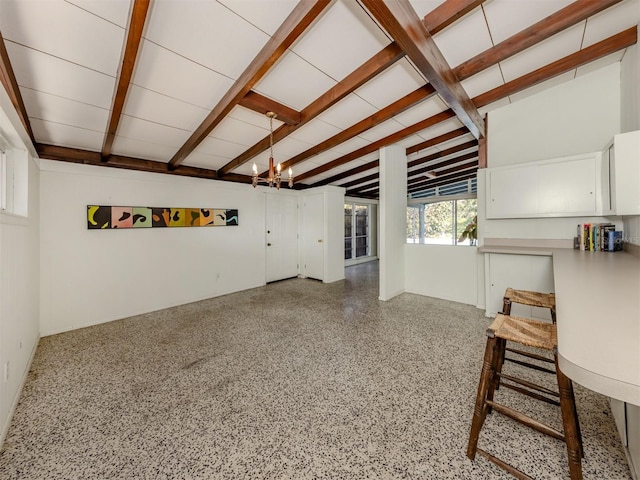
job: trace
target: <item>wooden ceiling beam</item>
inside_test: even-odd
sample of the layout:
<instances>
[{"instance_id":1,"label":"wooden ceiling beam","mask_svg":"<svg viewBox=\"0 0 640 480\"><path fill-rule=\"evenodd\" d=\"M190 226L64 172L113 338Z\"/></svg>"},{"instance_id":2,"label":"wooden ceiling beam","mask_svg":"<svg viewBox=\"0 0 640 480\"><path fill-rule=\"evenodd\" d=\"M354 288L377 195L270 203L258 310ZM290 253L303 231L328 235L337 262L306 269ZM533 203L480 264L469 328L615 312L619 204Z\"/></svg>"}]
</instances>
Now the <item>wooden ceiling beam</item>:
<instances>
[{"instance_id":1,"label":"wooden ceiling beam","mask_svg":"<svg viewBox=\"0 0 640 480\"><path fill-rule=\"evenodd\" d=\"M394 41L353 72L346 78L313 102L301 112L302 120L295 128L299 128L308 122L371 79L405 56L404 52ZM478 0L447 0L423 19L423 23L435 31L439 31L455 21L468 11L471 4L482 3ZM269 137L265 138L219 169L219 175L224 175L248 161L269 147ZM284 125L274 131L274 144L292 133L296 129Z\"/></svg>"},{"instance_id":2,"label":"wooden ceiling beam","mask_svg":"<svg viewBox=\"0 0 640 480\"><path fill-rule=\"evenodd\" d=\"M471 141L463 143L435 153L422 157L413 160L408 163L407 168L412 168L416 166L454 154L472 148L477 147L478 144L476 140L471 140Z\"/></svg>"},{"instance_id":3,"label":"wooden ceiling beam","mask_svg":"<svg viewBox=\"0 0 640 480\"><path fill-rule=\"evenodd\" d=\"M485 131L484 122L476 107L470 99L423 23L416 14L408 0L361 0L361 2L378 22L401 47L417 68L430 82L444 101L456 114L460 120L477 139L484 136Z\"/></svg>"},{"instance_id":4,"label":"wooden ceiling beam","mask_svg":"<svg viewBox=\"0 0 640 480\"><path fill-rule=\"evenodd\" d=\"M466 61L454 69L455 76L461 81L466 79L548 38L621 1L622 0L578 0L529 27L508 38L491 48Z\"/></svg>"},{"instance_id":5,"label":"wooden ceiling beam","mask_svg":"<svg viewBox=\"0 0 640 480\"><path fill-rule=\"evenodd\" d=\"M436 172L436 176L433 178L429 178L429 181L444 178L448 175L475 167L478 167L477 155L476 158L459 164L443 170ZM408 187L410 188L424 181L424 175L422 178L418 177L408 181Z\"/></svg>"},{"instance_id":6,"label":"wooden ceiling beam","mask_svg":"<svg viewBox=\"0 0 640 480\"><path fill-rule=\"evenodd\" d=\"M474 159L478 159L479 156L477 151L465 154L446 160L439 162L433 163L412 171L408 171L408 179L410 182L412 177L431 171L437 170L442 168L469 160Z\"/></svg>"},{"instance_id":7,"label":"wooden ceiling beam","mask_svg":"<svg viewBox=\"0 0 640 480\"><path fill-rule=\"evenodd\" d=\"M294 165L340 144L364 132L421 102L429 98L435 94L435 90L429 85L421 87L368 117L327 139L282 163L282 169L284 170ZM309 178L308 171L300 175L296 175L296 180L300 180L304 178ZM332 168L345 162L333 164Z\"/></svg>"},{"instance_id":8,"label":"wooden ceiling beam","mask_svg":"<svg viewBox=\"0 0 640 480\"><path fill-rule=\"evenodd\" d=\"M258 82L287 50L302 34L333 0L300 0L294 9L228 91L173 157L169 162L170 168L177 168L191 152L195 149Z\"/></svg>"},{"instance_id":9,"label":"wooden ceiling beam","mask_svg":"<svg viewBox=\"0 0 640 480\"><path fill-rule=\"evenodd\" d=\"M295 125L283 125L275 130L273 136L274 144L283 139L312 120L364 84L404 57L404 53L397 44L393 43L383 49L314 101L301 111L301 122ZM247 162L252 158L269 148L269 135L219 169L219 174L224 175Z\"/></svg>"},{"instance_id":10,"label":"wooden ceiling beam","mask_svg":"<svg viewBox=\"0 0 640 480\"><path fill-rule=\"evenodd\" d=\"M371 169L379 167L379 160L375 160L365 164L335 175L322 180L311 185L313 187L321 186L326 185L339 180L355 175L359 174Z\"/></svg>"},{"instance_id":11,"label":"wooden ceiling beam","mask_svg":"<svg viewBox=\"0 0 640 480\"><path fill-rule=\"evenodd\" d=\"M0 80L22 123L33 145L36 145L35 138L18 84L8 54L2 34L0 32Z\"/></svg>"},{"instance_id":12,"label":"wooden ceiling beam","mask_svg":"<svg viewBox=\"0 0 640 480\"><path fill-rule=\"evenodd\" d=\"M449 132L406 149L407 156L420 150L467 134L469 130L463 127L462 128ZM323 186L342 179L361 173L379 166L379 160L375 160L333 176L322 180L311 185L311 187Z\"/></svg>"},{"instance_id":13,"label":"wooden ceiling beam","mask_svg":"<svg viewBox=\"0 0 640 480\"><path fill-rule=\"evenodd\" d=\"M127 38L117 82L117 87L114 96L110 113L110 117L101 152L101 158L104 163L109 161L113 145L131 81L142 36L147 16L150 0L134 0L128 27Z\"/></svg>"},{"instance_id":14,"label":"wooden ceiling beam","mask_svg":"<svg viewBox=\"0 0 640 480\"><path fill-rule=\"evenodd\" d=\"M413 193L438 186L442 186L473 178L477 175L477 167L471 167L471 168L454 173L441 178L438 178L415 185L408 189L408 193Z\"/></svg>"},{"instance_id":15,"label":"wooden ceiling beam","mask_svg":"<svg viewBox=\"0 0 640 480\"><path fill-rule=\"evenodd\" d=\"M425 26L431 35L434 35L453 23L483 3L485 0L450 0L441 4L424 17L422 21Z\"/></svg>"},{"instance_id":16,"label":"wooden ceiling beam","mask_svg":"<svg viewBox=\"0 0 640 480\"><path fill-rule=\"evenodd\" d=\"M461 128L454 130L433 138L417 144L406 149L406 154L409 155L420 151L421 150L437 145L461 136L467 135L469 132L466 127L461 127Z\"/></svg>"},{"instance_id":17,"label":"wooden ceiling beam","mask_svg":"<svg viewBox=\"0 0 640 480\"><path fill-rule=\"evenodd\" d=\"M273 112L277 114L276 118L288 125L298 125L301 121L301 113L289 107L257 93L253 91L250 91L240 100L239 105L256 112L264 115L268 112Z\"/></svg>"},{"instance_id":18,"label":"wooden ceiling beam","mask_svg":"<svg viewBox=\"0 0 640 480\"><path fill-rule=\"evenodd\" d=\"M424 120L405 128L363 147L313 169L295 177L300 181L320 174L373 152L385 146L399 141L418 132L455 116L455 113L451 110L446 110Z\"/></svg>"},{"instance_id":19,"label":"wooden ceiling beam","mask_svg":"<svg viewBox=\"0 0 640 480\"><path fill-rule=\"evenodd\" d=\"M479 108L552 78L579 67L585 64L630 46L637 42L637 25L595 44L538 69L532 72L475 97L473 101Z\"/></svg>"}]
</instances>

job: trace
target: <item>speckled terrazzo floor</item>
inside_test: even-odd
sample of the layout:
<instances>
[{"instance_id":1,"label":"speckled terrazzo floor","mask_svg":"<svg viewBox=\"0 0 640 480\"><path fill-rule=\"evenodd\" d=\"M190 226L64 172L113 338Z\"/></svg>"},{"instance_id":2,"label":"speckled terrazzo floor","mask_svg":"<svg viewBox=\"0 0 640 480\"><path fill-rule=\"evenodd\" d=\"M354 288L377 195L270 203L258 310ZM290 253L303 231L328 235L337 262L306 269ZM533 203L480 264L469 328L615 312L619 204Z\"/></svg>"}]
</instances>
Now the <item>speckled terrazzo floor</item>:
<instances>
[{"instance_id":1,"label":"speckled terrazzo floor","mask_svg":"<svg viewBox=\"0 0 640 480\"><path fill-rule=\"evenodd\" d=\"M377 262L347 268L347 280L327 285L312 280L294 279L259 288L42 339L0 457L0 479L500 479L513 478L480 456L473 463L464 456L489 319L474 307L406 293L388 302L377 301ZM480 437L480 445L538 479L569 478L564 445L494 413L489 417ZM631 478L606 398L576 385L576 395L585 448L584 479L605 480ZM560 425L559 410L500 388L495 399L514 405L556 426Z\"/></svg>"}]
</instances>

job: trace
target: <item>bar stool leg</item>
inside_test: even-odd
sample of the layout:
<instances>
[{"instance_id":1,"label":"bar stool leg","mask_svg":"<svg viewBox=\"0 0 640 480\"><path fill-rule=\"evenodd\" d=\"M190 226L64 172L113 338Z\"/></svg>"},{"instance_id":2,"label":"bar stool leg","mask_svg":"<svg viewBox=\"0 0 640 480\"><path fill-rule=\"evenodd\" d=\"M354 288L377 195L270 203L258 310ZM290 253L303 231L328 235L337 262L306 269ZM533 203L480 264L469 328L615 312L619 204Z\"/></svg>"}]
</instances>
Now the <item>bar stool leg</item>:
<instances>
[{"instance_id":1,"label":"bar stool leg","mask_svg":"<svg viewBox=\"0 0 640 480\"><path fill-rule=\"evenodd\" d=\"M486 403L488 391L493 380L498 351L497 346L497 342L495 337L489 337L487 340L480 379L474 410L467 452L467 456L472 460L475 458L480 431L486 418L488 412L488 408Z\"/></svg>"},{"instance_id":2,"label":"bar stool leg","mask_svg":"<svg viewBox=\"0 0 640 480\"><path fill-rule=\"evenodd\" d=\"M556 369L557 379L560 396L560 403L563 422L565 440L567 448L569 468L571 480L582 480L582 470L581 463L582 453L581 438L579 426L571 381L562 373L557 364L557 355L555 355L556 359Z\"/></svg>"}]
</instances>

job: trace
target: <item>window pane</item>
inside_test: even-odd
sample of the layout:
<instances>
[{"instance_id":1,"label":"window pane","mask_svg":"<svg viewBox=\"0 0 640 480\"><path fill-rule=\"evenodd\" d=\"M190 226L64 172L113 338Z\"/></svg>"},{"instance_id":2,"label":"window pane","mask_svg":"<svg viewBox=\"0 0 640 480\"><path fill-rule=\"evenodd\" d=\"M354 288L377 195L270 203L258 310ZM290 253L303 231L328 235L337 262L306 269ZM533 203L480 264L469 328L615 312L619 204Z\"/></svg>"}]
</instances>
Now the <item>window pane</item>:
<instances>
[{"instance_id":1,"label":"window pane","mask_svg":"<svg viewBox=\"0 0 640 480\"><path fill-rule=\"evenodd\" d=\"M477 199L466 199L464 200L457 200L457 230L458 240L464 235L464 240L456 243L460 245L471 245L476 243L477 233L474 227L477 215Z\"/></svg>"},{"instance_id":2,"label":"window pane","mask_svg":"<svg viewBox=\"0 0 640 480\"><path fill-rule=\"evenodd\" d=\"M407 243L420 243L419 220L419 208L415 207L407 207Z\"/></svg>"},{"instance_id":3,"label":"window pane","mask_svg":"<svg viewBox=\"0 0 640 480\"><path fill-rule=\"evenodd\" d=\"M356 237L356 258L359 257L366 256L368 253L368 244L367 240L368 240L366 236L362 236L364 237Z\"/></svg>"},{"instance_id":4,"label":"window pane","mask_svg":"<svg viewBox=\"0 0 640 480\"><path fill-rule=\"evenodd\" d=\"M425 237L425 243L434 244L446 244L450 245L454 244L453 231L453 201L446 201L437 203L427 204L424 207Z\"/></svg>"}]
</instances>

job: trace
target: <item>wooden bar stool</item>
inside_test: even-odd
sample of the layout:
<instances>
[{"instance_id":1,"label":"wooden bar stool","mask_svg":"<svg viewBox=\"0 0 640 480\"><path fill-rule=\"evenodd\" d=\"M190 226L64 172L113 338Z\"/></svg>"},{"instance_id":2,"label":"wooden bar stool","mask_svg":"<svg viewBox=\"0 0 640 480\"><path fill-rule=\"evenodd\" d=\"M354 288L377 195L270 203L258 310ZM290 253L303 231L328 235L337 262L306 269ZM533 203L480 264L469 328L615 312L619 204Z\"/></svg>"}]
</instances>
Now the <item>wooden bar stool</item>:
<instances>
[{"instance_id":1,"label":"wooden bar stool","mask_svg":"<svg viewBox=\"0 0 640 480\"><path fill-rule=\"evenodd\" d=\"M582 480L581 459L583 455L582 444L573 390L571 381L559 369L557 363L557 343L556 324L499 314L487 330L487 341L472 422L467 452L467 456L473 461L477 452L519 479L523 480L532 478L516 468L486 452L478 447L479 434L488 413L493 410L540 432L561 440L566 443L571 480ZM555 393L538 385L502 374L497 369L499 359L503 357L506 341L514 342L524 345L543 349L553 353L555 365L564 433L512 408L494 401L494 395L499 377L517 383L517 391L529 389L534 391L527 394L535 398Z\"/></svg>"},{"instance_id":2,"label":"wooden bar stool","mask_svg":"<svg viewBox=\"0 0 640 480\"><path fill-rule=\"evenodd\" d=\"M550 309L552 322L556 324L556 305L554 293L545 293L507 288L504 295L502 313L510 316L512 303L520 304L530 306ZM498 372L501 372L504 361L508 361L530 368L552 374L555 374L555 369L545 367L515 358L506 357L503 355L498 366ZM553 359L530 352L505 346L505 353L510 352L531 359L552 364L555 363ZM497 389L500 383L498 379Z\"/></svg>"}]
</instances>

